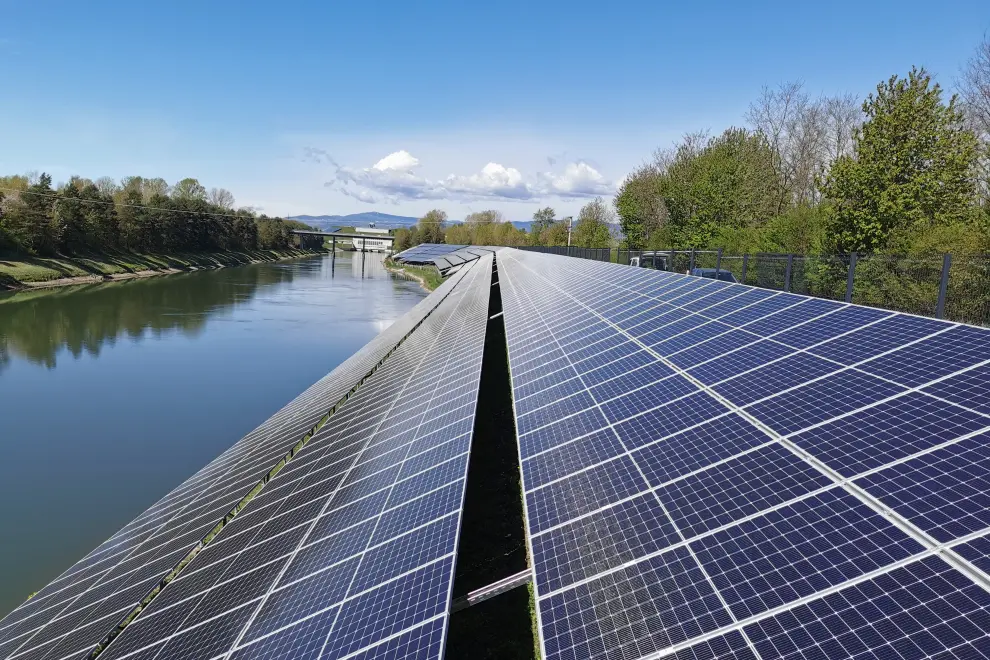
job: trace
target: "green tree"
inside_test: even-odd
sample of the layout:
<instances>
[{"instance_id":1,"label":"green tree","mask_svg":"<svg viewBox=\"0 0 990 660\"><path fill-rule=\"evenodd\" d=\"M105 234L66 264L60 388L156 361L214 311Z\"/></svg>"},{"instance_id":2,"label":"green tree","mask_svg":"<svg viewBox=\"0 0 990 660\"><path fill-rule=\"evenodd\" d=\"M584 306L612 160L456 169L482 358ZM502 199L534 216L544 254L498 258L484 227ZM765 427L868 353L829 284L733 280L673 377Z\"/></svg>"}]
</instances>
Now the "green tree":
<instances>
[{"instance_id":1,"label":"green tree","mask_svg":"<svg viewBox=\"0 0 990 660\"><path fill-rule=\"evenodd\" d=\"M531 237L534 245L541 245L541 237L544 231L554 224L556 220L554 208L546 207L536 211L533 215L533 219L531 225Z\"/></svg>"},{"instance_id":2,"label":"green tree","mask_svg":"<svg viewBox=\"0 0 990 660\"><path fill-rule=\"evenodd\" d=\"M171 190L171 195L174 199L183 200L205 200L207 196L207 192L204 186L202 186L196 178L186 178L176 183Z\"/></svg>"},{"instance_id":3,"label":"green tree","mask_svg":"<svg viewBox=\"0 0 990 660\"><path fill-rule=\"evenodd\" d=\"M572 244L579 247L594 248L604 248L612 245L611 225L614 221L614 214L607 203L600 196L581 208L578 219L573 229Z\"/></svg>"},{"instance_id":4,"label":"green tree","mask_svg":"<svg viewBox=\"0 0 990 660\"><path fill-rule=\"evenodd\" d=\"M437 209L433 209L420 218L417 224L420 242L425 243L443 243L444 239L447 219L447 215L444 211Z\"/></svg>"},{"instance_id":5,"label":"green tree","mask_svg":"<svg viewBox=\"0 0 990 660\"><path fill-rule=\"evenodd\" d=\"M568 223L564 221L557 221L541 232L540 241L540 245L553 247L566 246L568 238Z\"/></svg>"},{"instance_id":6,"label":"green tree","mask_svg":"<svg viewBox=\"0 0 990 660\"><path fill-rule=\"evenodd\" d=\"M69 252L84 248L88 242L85 210L80 190L70 180L70 184L63 187L55 204L53 210L51 226L54 246L58 252Z\"/></svg>"},{"instance_id":7,"label":"green tree","mask_svg":"<svg viewBox=\"0 0 990 660\"><path fill-rule=\"evenodd\" d=\"M913 68L906 78L894 76L879 85L862 105L867 120L854 137L854 156L842 156L833 164L822 190L830 202L829 225L834 249L842 252L859 251L881 251L887 248L893 234L903 232L916 233L974 218L973 203L976 193L974 179L978 155L977 138L965 125L955 96L943 104L941 88L924 69Z\"/></svg>"},{"instance_id":8,"label":"green tree","mask_svg":"<svg viewBox=\"0 0 990 660\"><path fill-rule=\"evenodd\" d=\"M54 207L56 196L52 186L51 176L43 172L35 182L27 186L17 194L18 200L9 206L8 225L14 239L23 249L36 254L51 254L56 250L55 229L53 225Z\"/></svg>"}]
</instances>

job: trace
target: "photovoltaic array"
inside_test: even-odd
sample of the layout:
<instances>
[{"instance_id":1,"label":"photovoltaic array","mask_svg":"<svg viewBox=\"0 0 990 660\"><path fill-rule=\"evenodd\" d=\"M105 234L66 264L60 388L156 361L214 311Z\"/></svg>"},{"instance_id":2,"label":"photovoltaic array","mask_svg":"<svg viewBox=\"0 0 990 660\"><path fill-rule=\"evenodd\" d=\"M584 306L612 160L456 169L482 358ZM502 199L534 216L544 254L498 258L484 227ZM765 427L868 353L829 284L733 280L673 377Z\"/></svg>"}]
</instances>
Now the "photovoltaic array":
<instances>
[{"instance_id":1,"label":"photovoltaic array","mask_svg":"<svg viewBox=\"0 0 990 660\"><path fill-rule=\"evenodd\" d=\"M542 652L547 660L565 659L990 658L990 330L671 273L506 249L423 245L396 256L453 273L441 287L359 352L0 621L0 659L83 660L183 561L182 571L101 651L100 660L394 659L443 657L492 288L501 294ZM287 455L292 457L232 519L228 515ZM224 520L230 520L206 546L201 541ZM333 411L304 447L299 441Z\"/></svg>"},{"instance_id":2,"label":"photovoltaic array","mask_svg":"<svg viewBox=\"0 0 990 660\"><path fill-rule=\"evenodd\" d=\"M424 657L439 657L453 580L453 566L483 352L492 263L490 257L468 271L465 279L362 387L336 412L292 462L221 533L101 655L109 660L128 658L329 658L384 653L393 645L419 639Z\"/></svg>"},{"instance_id":3,"label":"photovoltaic array","mask_svg":"<svg viewBox=\"0 0 990 660\"><path fill-rule=\"evenodd\" d=\"M984 329L676 274L503 249L498 262L543 651L547 660L595 658L990 658L990 377L990 332Z\"/></svg>"},{"instance_id":4,"label":"photovoltaic array","mask_svg":"<svg viewBox=\"0 0 990 660\"><path fill-rule=\"evenodd\" d=\"M445 342L450 342L454 328L475 334L457 339L465 348L450 359L452 367L463 369L445 384L466 389L459 401L470 398L470 373L479 340L483 342L488 290L481 282L491 275L480 266L471 272L472 286L467 294L466 270L454 275L437 290L344 363L40 591L0 622L0 657L31 660L87 657L138 603L171 572L261 479L318 423L321 418L399 345L399 349L385 363L390 369L377 371L367 383L378 382L413 358L405 357L438 329L440 311L447 318L461 310L446 328ZM301 497L267 507L256 500L242 514L259 521L266 512L295 511L255 531L267 540L281 524L289 534L300 534L288 524L317 513L312 505L304 511L294 509ZM333 453L329 436L345 416L334 415L335 424L326 426L298 456L298 461L279 474L278 484L288 483L290 473L301 480L300 465L311 465L314 454ZM334 473L310 492L328 497L333 493L321 491L336 479L342 492L354 495L384 475L371 476L364 486L347 487L372 466L362 464L346 475ZM429 468L429 456L412 455L402 469ZM276 503L278 487L274 479L262 493L268 503ZM432 429L442 415L436 408L423 411L436 417L423 420L422 429ZM285 534L264 547L272 553L290 542ZM376 530L376 541L392 530L397 537L403 520L395 520L392 529ZM228 602L239 602L230 587L217 590ZM120 635L107 652L139 634L140 628L132 635ZM162 599L182 588L178 580L161 592ZM409 489L415 485L396 475L396 489ZM376 445L360 457L383 454L384 446ZM233 528L224 528L217 541L237 535ZM374 583L366 568L361 585L369 588ZM204 553L186 568L194 569L205 564ZM364 398L348 400L347 410L354 410ZM329 531L330 516L322 516L323 532ZM387 522L399 514L387 511L381 517ZM397 395L392 382L381 391ZM189 623L182 619L168 622L177 627ZM140 652L134 657L154 657L154 653ZM240 543L254 534L240 535ZM240 588L250 581L242 580L235 585ZM259 554L251 560L265 563Z\"/></svg>"},{"instance_id":5,"label":"photovoltaic array","mask_svg":"<svg viewBox=\"0 0 990 660\"><path fill-rule=\"evenodd\" d=\"M400 263L419 264L431 264L437 267L442 274L452 273L457 268L476 259L492 254L496 248L472 246L425 243L415 246L397 254L393 258Z\"/></svg>"}]
</instances>

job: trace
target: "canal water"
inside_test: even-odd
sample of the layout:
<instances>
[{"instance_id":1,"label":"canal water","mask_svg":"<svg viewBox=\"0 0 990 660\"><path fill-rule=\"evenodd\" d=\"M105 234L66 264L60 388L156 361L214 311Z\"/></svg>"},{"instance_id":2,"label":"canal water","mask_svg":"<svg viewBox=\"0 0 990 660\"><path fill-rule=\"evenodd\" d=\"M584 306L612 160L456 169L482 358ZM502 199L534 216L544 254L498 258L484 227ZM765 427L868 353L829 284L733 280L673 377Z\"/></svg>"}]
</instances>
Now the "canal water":
<instances>
[{"instance_id":1,"label":"canal water","mask_svg":"<svg viewBox=\"0 0 990 660\"><path fill-rule=\"evenodd\" d=\"M381 256L345 253L334 260L328 255L281 262L53 290L0 294L0 518L0 618L346 358L407 311L426 294L415 282L394 277L383 268Z\"/></svg>"}]
</instances>

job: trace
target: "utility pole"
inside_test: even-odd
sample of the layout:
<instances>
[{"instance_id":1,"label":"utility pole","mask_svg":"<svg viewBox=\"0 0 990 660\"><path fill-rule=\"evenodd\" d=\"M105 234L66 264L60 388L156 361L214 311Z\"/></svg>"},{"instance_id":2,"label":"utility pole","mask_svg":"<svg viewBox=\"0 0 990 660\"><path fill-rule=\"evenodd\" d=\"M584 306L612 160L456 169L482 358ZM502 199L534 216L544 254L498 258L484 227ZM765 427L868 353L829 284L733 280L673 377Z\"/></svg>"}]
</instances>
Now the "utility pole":
<instances>
[{"instance_id":1,"label":"utility pole","mask_svg":"<svg viewBox=\"0 0 990 660\"><path fill-rule=\"evenodd\" d=\"M573 217L569 216L564 219L568 221L568 236L567 243L568 249L571 245L571 237Z\"/></svg>"}]
</instances>

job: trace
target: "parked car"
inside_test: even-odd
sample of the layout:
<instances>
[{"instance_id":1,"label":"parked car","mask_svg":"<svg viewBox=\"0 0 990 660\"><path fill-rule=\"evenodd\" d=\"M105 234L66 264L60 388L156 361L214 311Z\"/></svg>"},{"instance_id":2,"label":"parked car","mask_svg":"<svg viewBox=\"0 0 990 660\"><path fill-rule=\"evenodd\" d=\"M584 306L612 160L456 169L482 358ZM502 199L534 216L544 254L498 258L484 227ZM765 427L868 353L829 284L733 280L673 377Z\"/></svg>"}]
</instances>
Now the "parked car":
<instances>
[{"instance_id":1,"label":"parked car","mask_svg":"<svg viewBox=\"0 0 990 660\"><path fill-rule=\"evenodd\" d=\"M717 279L726 282L737 283L736 279L731 271L725 269L705 268L696 268L690 271L691 275L713 279Z\"/></svg>"},{"instance_id":2,"label":"parked car","mask_svg":"<svg viewBox=\"0 0 990 660\"><path fill-rule=\"evenodd\" d=\"M633 266L667 271L670 270L669 254L654 252L643 252L640 256L631 257L629 265Z\"/></svg>"}]
</instances>

